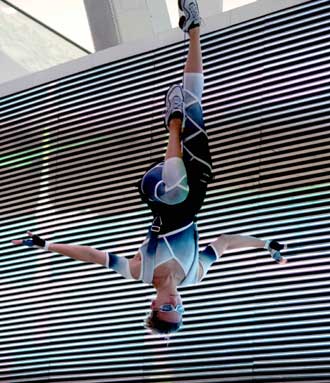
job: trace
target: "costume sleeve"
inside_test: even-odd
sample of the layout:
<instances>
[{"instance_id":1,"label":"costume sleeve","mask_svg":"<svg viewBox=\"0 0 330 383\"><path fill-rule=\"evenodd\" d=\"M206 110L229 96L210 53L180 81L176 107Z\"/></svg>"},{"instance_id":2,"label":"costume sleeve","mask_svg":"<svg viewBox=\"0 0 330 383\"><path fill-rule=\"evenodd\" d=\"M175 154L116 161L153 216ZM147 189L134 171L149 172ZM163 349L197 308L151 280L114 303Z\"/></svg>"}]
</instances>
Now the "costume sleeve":
<instances>
[{"instance_id":1,"label":"costume sleeve","mask_svg":"<svg viewBox=\"0 0 330 383\"><path fill-rule=\"evenodd\" d=\"M123 276L124 278L129 279L133 279L133 278L131 274L128 259L125 257L121 257L108 252L108 259L107 268L111 268L112 269Z\"/></svg>"},{"instance_id":2,"label":"costume sleeve","mask_svg":"<svg viewBox=\"0 0 330 383\"><path fill-rule=\"evenodd\" d=\"M202 276L200 280L202 280L206 275L208 271L212 265L218 258L217 253L215 249L212 245L208 245L204 250L199 253L199 260L200 264L202 267L203 271Z\"/></svg>"},{"instance_id":3,"label":"costume sleeve","mask_svg":"<svg viewBox=\"0 0 330 383\"><path fill-rule=\"evenodd\" d=\"M171 157L165 161L162 172L162 181L156 185L155 195L158 200L166 204L170 205L174 205L183 202L187 198L189 191L186 169L184 164L181 158L177 157Z\"/></svg>"}]
</instances>

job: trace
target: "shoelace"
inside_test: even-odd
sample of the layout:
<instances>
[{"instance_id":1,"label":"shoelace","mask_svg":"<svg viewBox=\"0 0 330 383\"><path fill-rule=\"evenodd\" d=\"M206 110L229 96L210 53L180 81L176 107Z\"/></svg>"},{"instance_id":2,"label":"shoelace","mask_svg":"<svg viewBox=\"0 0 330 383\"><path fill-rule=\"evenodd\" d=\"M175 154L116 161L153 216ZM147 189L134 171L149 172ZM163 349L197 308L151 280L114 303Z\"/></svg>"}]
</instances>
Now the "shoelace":
<instances>
[{"instance_id":1,"label":"shoelace","mask_svg":"<svg viewBox=\"0 0 330 383\"><path fill-rule=\"evenodd\" d=\"M174 96L172 100L172 108L175 109L182 109L182 105L183 105L182 99L178 96Z\"/></svg>"},{"instance_id":2,"label":"shoelace","mask_svg":"<svg viewBox=\"0 0 330 383\"><path fill-rule=\"evenodd\" d=\"M190 3L189 6L189 10L191 13L193 17L193 19L199 19L199 11L197 5L194 3Z\"/></svg>"}]
</instances>

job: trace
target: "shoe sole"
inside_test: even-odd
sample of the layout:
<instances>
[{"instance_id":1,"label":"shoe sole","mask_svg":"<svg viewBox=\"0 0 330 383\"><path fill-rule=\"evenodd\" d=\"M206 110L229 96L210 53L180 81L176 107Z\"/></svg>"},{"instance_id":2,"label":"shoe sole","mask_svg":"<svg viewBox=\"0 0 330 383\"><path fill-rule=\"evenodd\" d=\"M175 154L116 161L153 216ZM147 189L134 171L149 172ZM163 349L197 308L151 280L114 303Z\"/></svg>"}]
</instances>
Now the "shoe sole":
<instances>
[{"instance_id":1,"label":"shoe sole","mask_svg":"<svg viewBox=\"0 0 330 383\"><path fill-rule=\"evenodd\" d=\"M181 12L182 12L185 14L180 17L179 24L180 29L184 30L184 25L186 21L186 12L189 16L190 15L190 11L187 7L183 6L185 5L184 3L188 0L178 0L178 6ZM194 28L200 26L200 24L196 24L189 28L186 32L190 31L189 30ZM197 0L196 3L198 9L199 9Z\"/></svg>"},{"instance_id":2,"label":"shoe sole","mask_svg":"<svg viewBox=\"0 0 330 383\"><path fill-rule=\"evenodd\" d=\"M190 13L189 9L184 6L184 4L182 6L181 1L182 1L183 4L185 1L186 0L178 0L178 6L181 11L181 12L185 12L186 11L189 15ZM197 9L199 9L198 3L196 0Z\"/></svg>"}]
</instances>

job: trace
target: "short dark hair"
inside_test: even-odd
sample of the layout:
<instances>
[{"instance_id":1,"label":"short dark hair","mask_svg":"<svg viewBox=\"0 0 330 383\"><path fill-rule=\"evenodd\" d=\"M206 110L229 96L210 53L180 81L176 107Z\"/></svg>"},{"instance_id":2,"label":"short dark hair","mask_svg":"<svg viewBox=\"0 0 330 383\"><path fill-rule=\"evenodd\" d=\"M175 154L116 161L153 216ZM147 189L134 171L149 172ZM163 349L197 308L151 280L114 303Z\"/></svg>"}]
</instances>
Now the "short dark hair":
<instances>
[{"instance_id":1,"label":"short dark hair","mask_svg":"<svg viewBox=\"0 0 330 383\"><path fill-rule=\"evenodd\" d=\"M145 323L145 327L149 329L154 333L164 334L168 334L176 332L181 328L182 324L182 320L178 322L170 322L162 320L159 319L157 313L159 312L155 310L154 309L146 319Z\"/></svg>"}]
</instances>

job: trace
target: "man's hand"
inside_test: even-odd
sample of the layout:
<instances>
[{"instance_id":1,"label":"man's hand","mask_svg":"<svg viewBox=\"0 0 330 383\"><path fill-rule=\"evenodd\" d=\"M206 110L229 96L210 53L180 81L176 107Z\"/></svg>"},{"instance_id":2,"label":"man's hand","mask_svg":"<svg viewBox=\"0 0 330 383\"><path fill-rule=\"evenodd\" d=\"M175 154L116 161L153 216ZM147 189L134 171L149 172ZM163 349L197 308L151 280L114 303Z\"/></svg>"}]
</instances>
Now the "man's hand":
<instances>
[{"instance_id":1,"label":"man's hand","mask_svg":"<svg viewBox=\"0 0 330 383\"><path fill-rule=\"evenodd\" d=\"M12 240L12 244L15 245L24 245L33 248L38 248L47 249L48 245L48 244L45 240L34 234L30 231L28 231L27 234L30 238L29 239L17 240Z\"/></svg>"}]
</instances>

